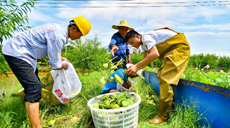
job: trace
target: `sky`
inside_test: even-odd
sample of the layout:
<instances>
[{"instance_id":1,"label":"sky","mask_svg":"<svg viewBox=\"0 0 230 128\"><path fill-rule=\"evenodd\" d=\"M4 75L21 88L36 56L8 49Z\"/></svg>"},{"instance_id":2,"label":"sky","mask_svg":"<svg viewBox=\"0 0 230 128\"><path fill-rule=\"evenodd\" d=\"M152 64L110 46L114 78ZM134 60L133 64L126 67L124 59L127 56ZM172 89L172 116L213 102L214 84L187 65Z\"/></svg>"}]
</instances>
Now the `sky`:
<instances>
[{"instance_id":1,"label":"sky","mask_svg":"<svg viewBox=\"0 0 230 128\"><path fill-rule=\"evenodd\" d=\"M129 26L134 28L138 33L143 34L148 31L164 27L168 27L182 33L184 33L191 47L191 54L215 54L219 56L230 56L230 0L172 0L149 0L38 0L35 4L35 8L28 14L29 18L29 26L36 26L48 23L57 23L66 27L71 19L78 16L84 16L91 24L91 30L85 38L92 39L97 35L99 40L102 44L102 46L107 46L110 42L112 35L118 31L112 28L112 25L118 25L121 20L126 20L129 22ZM19 4L26 0L16 0Z\"/></svg>"}]
</instances>

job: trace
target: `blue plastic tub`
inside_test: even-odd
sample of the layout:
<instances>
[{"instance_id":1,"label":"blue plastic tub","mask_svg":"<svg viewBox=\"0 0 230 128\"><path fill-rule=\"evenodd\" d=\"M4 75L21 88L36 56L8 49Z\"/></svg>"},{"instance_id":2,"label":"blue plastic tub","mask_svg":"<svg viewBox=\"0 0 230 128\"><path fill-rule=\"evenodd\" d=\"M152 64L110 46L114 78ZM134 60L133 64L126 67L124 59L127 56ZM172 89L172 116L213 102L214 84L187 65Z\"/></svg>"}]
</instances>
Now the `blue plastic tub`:
<instances>
[{"instance_id":1,"label":"blue plastic tub","mask_svg":"<svg viewBox=\"0 0 230 128\"><path fill-rule=\"evenodd\" d=\"M211 124L213 128L230 128L230 89L216 86L197 82L180 79L178 86L173 86L174 94L173 100L177 103L185 103L192 106L195 105L196 107L195 106L196 111L203 115L208 121L208 122L204 120L201 121L202 124L207 126ZM157 92L158 94L160 93L159 86L159 82L157 77L157 73L149 72L144 71L143 74L146 79L146 84L150 83Z\"/></svg>"}]
</instances>

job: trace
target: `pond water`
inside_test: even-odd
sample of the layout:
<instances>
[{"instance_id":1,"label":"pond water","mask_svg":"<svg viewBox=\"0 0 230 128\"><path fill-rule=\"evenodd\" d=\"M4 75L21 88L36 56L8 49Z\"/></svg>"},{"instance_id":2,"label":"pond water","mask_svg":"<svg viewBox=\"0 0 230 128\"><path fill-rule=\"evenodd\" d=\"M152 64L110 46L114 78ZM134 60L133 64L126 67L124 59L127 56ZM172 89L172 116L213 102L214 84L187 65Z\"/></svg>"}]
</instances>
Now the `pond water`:
<instances>
[{"instance_id":1,"label":"pond water","mask_svg":"<svg viewBox=\"0 0 230 128\"><path fill-rule=\"evenodd\" d=\"M0 74L0 84L0 91L6 91L11 89L15 86L19 85L20 83L14 74L12 73L13 74L8 74L8 77L3 74ZM46 74L48 73L46 72L43 72L39 73L39 75L40 79L42 77ZM3 82L1 82L1 81L5 81Z\"/></svg>"}]
</instances>

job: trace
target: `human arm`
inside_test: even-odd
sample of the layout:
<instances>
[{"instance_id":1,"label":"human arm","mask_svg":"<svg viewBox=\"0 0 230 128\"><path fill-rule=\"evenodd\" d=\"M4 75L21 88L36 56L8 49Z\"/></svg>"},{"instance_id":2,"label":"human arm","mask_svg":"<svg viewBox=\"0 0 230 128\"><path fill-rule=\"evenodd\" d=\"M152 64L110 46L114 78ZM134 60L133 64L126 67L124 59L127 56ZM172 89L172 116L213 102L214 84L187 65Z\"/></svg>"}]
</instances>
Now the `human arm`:
<instances>
[{"instance_id":1,"label":"human arm","mask_svg":"<svg viewBox=\"0 0 230 128\"><path fill-rule=\"evenodd\" d=\"M68 63L66 63L70 61L68 59L64 57L60 57L61 63L61 67L60 68L56 68L53 70L58 70L63 69L67 70L68 68ZM59 62L58 60L56 63ZM67 62L62 62L65 61ZM58 65L59 65L59 64L58 63Z\"/></svg>"},{"instance_id":2,"label":"human arm","mask_svg":"<svg viewBox=\"0 0 230 128\"><path fill-rule=\"evenodd\" d=\"M62 67L54 70L58 70L63 69L67 70L68 68L68 63L66 63L70 61L66 58L65 57L61 57L62 65ZM65 61L67 62L62 62Z\"/></svg>"},{"instance_id":3,"label":"human arm","mask_svg":"<svg viewBox=\"0 0 230 128\"><path fill-rule=\"evenodd\" d=\"M62 67L54 70L58 70L63 69L67 70L68 68L68 63L66 63L70 61L66 58L65 57L61 57L61 61L65 61L67 62L62 62Z\"/></svg>"},{"instance_id":4,"label":"human arm","mask_svg":"<svg viewBox=\"0 0 230 128\"><path fill-rule=\"evenodd\" d=\"M128 61L128 63L131 63L130 51L128 45L128 43L126 43L126 53Z\"/></svg>"},{"instance_id":5,"label":"human arm","mask_svg":"<svg viewBox=\"0 0 230 128\"><path fill-rule=\"evenodd\" d=\"M146 58L146 57L148 54L147 50L146 52L145 50L143 53L143 59Z\"/></svg>"},{"instance_id":6,"label":"human arm","mask_svg":"<svg viewBox=\"0 0 230 128\"><path fill-rule=\"evenodd\" d=\"M66 60L68 63L68 59L63 57L61 57L61 51L63 48L65 44L65 40L62 38L57 37L55 38L51 38L54 40L47 40L47 50L48 56L50 60L48 62L50 65L52 69L56 70L65 69L65 70L68 69L68 64L66 63L62 63L62 61Z\"/></svg>"},{"instance_id":7,"label":"human arm","mask_svg":"<svg viewBox=\"0 0 230 128\"><path fill-rule=\"evenodd\" d=\"M116 37L117 36L113 35L109 44L109 49L111 49L111 52L114 57L114 53L116 52L117 49L118 51L118 47L116 46L117 40L116 42Z\"/></svg>"},{"instance_id":8,"label":"human arm","mask_svg":"<svg viewBox=\"0 0 230 128\"><path fill-rule=\"evenodd\" d=\"M66 63L62 63L62 67L57 69L53 69L56 70L61 70L62 69L67 70L68 68L68 63L64 62Z\"/></svg>"},{"instance_id":9,"label":"human arm","mask_svg":"<svg viewBox=\"0 0 230 128\"><path fill-rule=\"evenodd\" d=\"M114 53L118 50L120 49L115 45L112 45L111 53L114 57L115 56Z\"/></svg>"},{"instance_id":10,"label":"human arm","mask_svg":"<svg viewBox=\"0 0 230 128\"><path fill-rule=\"evenodd\" d=\"M128 63L131 63L131 59L130 55L127 55Z\"/></svg>"},{"instance_id":11,"label":"human arm","mask_svg":"<svg viewBox=\"0 0 230 128\"><path fill-rule=\"evenodd\" d=\"M153 46L149 51L150 51L148 55L141 61L134 65L130 66L128 70L126 71L129 72L129 75L135 73L140 69L144 67L154 60L160 56L160 55L156 47L157 46Z\"/></svg>"}]
</instances>

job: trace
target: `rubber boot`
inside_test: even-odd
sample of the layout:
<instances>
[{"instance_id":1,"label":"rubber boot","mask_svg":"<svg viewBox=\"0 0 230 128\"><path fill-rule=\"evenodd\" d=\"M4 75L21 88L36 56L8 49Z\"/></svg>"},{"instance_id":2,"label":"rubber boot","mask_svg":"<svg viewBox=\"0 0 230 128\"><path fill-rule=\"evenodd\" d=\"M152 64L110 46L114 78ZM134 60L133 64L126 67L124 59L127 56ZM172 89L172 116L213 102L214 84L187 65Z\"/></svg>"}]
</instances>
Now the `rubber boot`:
<instances>
[{"instance_id":1,"label":"rubber boot","mask_svg":"<svg viewBox=\"0 0 230 128\"><path fill-rule=\"evenodd\" d=\"M155 116L150 120L148 121L151 123L155 124L159 124L167 120L168 118L168 110L170 109L172 105L172 101L166 102L164 102L160 100L159 105L159 107L157 115Z\"/></svg>"}]
</instances>

